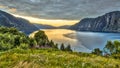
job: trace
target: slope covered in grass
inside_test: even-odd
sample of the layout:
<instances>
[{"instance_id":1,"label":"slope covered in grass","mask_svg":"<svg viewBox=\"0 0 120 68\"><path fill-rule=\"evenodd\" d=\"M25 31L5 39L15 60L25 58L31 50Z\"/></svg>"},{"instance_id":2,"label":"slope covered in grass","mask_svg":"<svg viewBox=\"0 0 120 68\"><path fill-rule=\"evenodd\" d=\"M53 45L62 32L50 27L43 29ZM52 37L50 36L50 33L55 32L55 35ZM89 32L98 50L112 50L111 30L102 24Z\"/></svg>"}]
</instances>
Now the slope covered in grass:
<instances>
[{"instance_id":1,"label":"slope covered in grass","mask_svg":"<svg viewBox=\"0 0 120 68\"><path fill-rule=\"evenodd\" d=\"M46 49L31 49L25 50L18 48L16 48L14 49L0 53L0 68L119 68L120 66L120 60L109 58L102 57L93 55L91 54L81 53L61 51L56 49L50 49L52 48Z\"/></svg>"},{"instance_id":2,"label":"slope covered in grass","mask_svg":"<svg viewBox=\"0 0 120 68\"><path fill-rule=\"evenodd\" d=\"M111 50L112 54L111 56L107 56L106 58L98 55L100 54L101 54L101 51L99 49L95 49L93 53L87 54L89 53L82 53L72 52L70 46L69 46L65 48L64 47L63 43L60 48L62 50L59 50L56 43L55 45L53 41L49 41L47 37L43 31L39 31L35 34L33 38L31 38L20 32L14 28L12 28L0 27L0 68L119 68L120 66L120 61L119 57L120 55L119 42L115 42L115 45L113 45L117 47L113 48L118 52L112 52L113 46L112 42L109 42L109 44L107 44L107 49ZM93 55L96 54L98 54L97 55Z\"/></svg>"}]
</instances>

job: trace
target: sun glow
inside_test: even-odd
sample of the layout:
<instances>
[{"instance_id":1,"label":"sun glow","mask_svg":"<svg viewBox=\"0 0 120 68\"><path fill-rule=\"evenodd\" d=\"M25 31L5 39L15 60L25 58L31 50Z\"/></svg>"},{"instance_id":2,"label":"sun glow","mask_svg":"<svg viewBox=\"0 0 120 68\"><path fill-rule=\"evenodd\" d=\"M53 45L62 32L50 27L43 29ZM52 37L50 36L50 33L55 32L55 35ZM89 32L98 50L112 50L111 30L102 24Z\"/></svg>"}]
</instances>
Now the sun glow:
<instances>
[{"instance_id":1,"label":"sun glow","mask_svg":"<svg viewBox=\"0 0 120 68\"><path fill-rule=\"evenodd\" d=\"M23 18L28 20L32 23L41 24L49 25L58 27L58 26L71 25L75 24L76 23L80 21L78 20L58 20L54 19L56 20L52 19L41 19L27 16L22 16L13 14L14 16Z\"/></svg>"}]
</instances>

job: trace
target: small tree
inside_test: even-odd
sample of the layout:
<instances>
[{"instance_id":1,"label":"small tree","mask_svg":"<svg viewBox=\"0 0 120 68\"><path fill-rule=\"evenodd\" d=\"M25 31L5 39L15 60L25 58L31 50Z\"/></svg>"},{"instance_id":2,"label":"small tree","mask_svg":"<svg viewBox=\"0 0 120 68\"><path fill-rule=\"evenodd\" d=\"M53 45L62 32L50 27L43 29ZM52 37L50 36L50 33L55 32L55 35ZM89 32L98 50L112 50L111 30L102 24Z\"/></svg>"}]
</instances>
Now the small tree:
<instances>
[{"instance_id":1,"label":"small tree","mask_svg":"<svg viewBox=\"0 0 120 68\"><path fill-rule=\"evenodd\" d=\"M110 50L109 51L111 54L114 53L115 49L114 51L115 47L114 44L110 41L108 41L104 49Z\"/></svg>"},{"instance_id":2,"label":"small tree","mask_svg":"<svg viewBox=\"0 0 120 68\"><path fill-rule=\"evenodd\" d=\"M98 55L102 55L102 51L98 48L95 48L92 53Z\"/></svg>"},{"instance_id":3,"label":"small tree","mask_svg":"<svg viewBox=\"0 0 120 68\"><path fill-rule=\"evenodd\" d=\"M29 43L30 47L33 47L38 44L36 43L35 39L31 38L29 40L30 42Z\"/></svg>"},{"instance_id":4,"label":"small tree","mask_svg":"<svg viewBox=\"0 0 120 68\"><path fill-rule=\"evenodd\" d=\"M38 45L46 45L44 44L48 43L48 38L44 32L44 31L39 30L37 33L35 33L34 37Z\"/></svg>"},{"instance_id":5,"label":"small tree","mask_svg":"<svg viewBox=\"0 0 120 68\"><path fill-rule=\"evenodd\" d=\"M51 47L54 47L54 42L52 40L47 44Z\"/></svg>"},{"instance_id":6,"label":"small tree","mask_svg":"<svg viewBox=\"0 0 120 68\"><path fill-rule=\"evenodd\" d=\"M72 51L70 43L65 49L67 51Z\"/></svg>"},{"instance_id":7,"label":"small tree","mask_svg":"<svg viewBox=\"0 0 120 68\"><path fill-rule=\"evenodd\" d=\"M54 48L58 49L58 45L57 42L54 46Z\"/></svg>"},{"instance_id":8,"label":"small tree","mask_svg":"<svg viewBox=\"0 0 120 68\"><path fill-rule=\"evenodd\" d=\"M120 48L120 42L118 41L114 41L115 53L120 53L119 48L120 50L119 46Z\"/></svg>"},{"instance_id":9,"label":"small tree","mask_svg":"<svg viewBox=\"0 0 120 68\"><path fill-rule=\"evenodd\" d=\"M60 49L60 50L64 51L65 49L64 44L62 42Z\"/></svg>"}]
</instances>

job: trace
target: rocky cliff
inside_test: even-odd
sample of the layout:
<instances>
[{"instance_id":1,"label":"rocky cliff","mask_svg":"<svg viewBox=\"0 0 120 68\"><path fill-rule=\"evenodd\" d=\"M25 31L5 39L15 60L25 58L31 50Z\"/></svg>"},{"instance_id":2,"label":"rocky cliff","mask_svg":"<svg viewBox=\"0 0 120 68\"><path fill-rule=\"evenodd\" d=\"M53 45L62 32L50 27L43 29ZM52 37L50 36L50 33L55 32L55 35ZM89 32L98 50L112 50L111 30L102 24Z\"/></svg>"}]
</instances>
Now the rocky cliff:
<instances>
[{"instance_id":1,"label":"rocky cliff","mask_svg":"<svg viewBox=\"0 0 120 68\"><path fill-rule=\"evenodd\" d=\"M120 11L112 11L114 12L106 13L105 15L97 17L98 18L85 18L83 19L78 23L70 27L70 29L76 30L79 31L88 31L103 32L120 32Z\"/></svg>"}]
</instances>

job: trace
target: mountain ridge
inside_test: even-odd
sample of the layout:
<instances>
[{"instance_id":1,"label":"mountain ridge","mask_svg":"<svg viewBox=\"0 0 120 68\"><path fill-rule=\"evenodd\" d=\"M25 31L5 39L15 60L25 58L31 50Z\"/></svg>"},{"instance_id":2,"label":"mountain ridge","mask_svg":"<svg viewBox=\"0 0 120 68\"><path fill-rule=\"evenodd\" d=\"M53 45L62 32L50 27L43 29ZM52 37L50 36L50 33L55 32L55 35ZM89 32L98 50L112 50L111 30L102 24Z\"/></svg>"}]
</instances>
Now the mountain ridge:
<instances>
[{"instance_id":1,"label":"mountain ridge","mask_svg":"<svg viewBox=\"0 0 120 68\"><path fill-rule=\"evenodd\" d=\"M36 30L38 30L38 28L36 27L27 20L19 17L15 17L12 15L8 13L1 10L0 11L0 26L10 27L14 27L18 29L20 31L24 32L25 34L29 34Z\"/></svg>"},{"instance_id":2,"label":"mountain ridge","mask_svg":"<svg viewBox=\"0 0 120 68\"><path fill-rule=\"evenodd\" d=\"M110 12L98 17L94 18L85 18L83 19L79 22L74 25L73 25L69 28L74 30L81 31L85 31L100 32L120 32L120 11L112 11L114 12Z\"/></svg>"}]
</instances>

